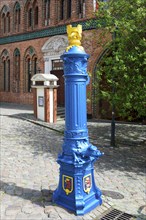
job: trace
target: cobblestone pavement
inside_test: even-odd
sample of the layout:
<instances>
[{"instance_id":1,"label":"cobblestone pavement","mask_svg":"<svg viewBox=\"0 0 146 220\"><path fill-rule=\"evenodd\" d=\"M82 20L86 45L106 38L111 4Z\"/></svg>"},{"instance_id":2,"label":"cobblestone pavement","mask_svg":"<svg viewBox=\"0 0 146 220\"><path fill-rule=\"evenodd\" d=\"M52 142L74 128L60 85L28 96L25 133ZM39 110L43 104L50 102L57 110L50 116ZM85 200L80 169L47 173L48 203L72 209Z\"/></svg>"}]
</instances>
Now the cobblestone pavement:
<instances>
[{"instance_id":1,"label":"cobblestone pavement","mask_svg":"<svg viewBox=\"0 0 146 220\"><path fill-rule=\"evenodd\" d=\"M61 219L65 220L76 219L100 219L100 216L112 207L121 211L137 216L136 219L142 219L146 218L146 181L145 176L146 170L145 166L146 150L146 126L138 124L132 124L116 123L116 140L117 148L110 147L110 122L93 122L91 119L88 123L90 142L99 148L99 149L106 154L95 163L95 178L97 186L102 190L103 196L103 204L84 216L76 216L72 213L62 208L57 206L51 202L51 196L53 191L57 186L59 178L59 166L56 161L59 152L63 142L64 121L59 121L55 124L46 123L39 120L35 120L31 106L2 103L0 112L1 118L1 149L0 153L1 163L1 193L0 197L1 205L1 220L34 220Z\"/></svg>"}]
</instances>

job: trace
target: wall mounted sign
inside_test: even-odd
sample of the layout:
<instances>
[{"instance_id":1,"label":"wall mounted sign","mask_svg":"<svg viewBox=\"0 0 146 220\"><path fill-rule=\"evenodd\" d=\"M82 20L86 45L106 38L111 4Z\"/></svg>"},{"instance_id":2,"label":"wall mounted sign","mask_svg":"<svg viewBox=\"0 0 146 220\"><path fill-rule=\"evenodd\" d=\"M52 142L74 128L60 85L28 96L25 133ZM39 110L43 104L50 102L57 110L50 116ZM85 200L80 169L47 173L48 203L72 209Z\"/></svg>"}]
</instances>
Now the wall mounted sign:
<instances>
[{"instance_id":1,"label":"wall mounted sign","mask_svg":"<svg viewBox=\"0 0 146 220\"><path fill-rule=\"evenodd\" d=\"M38 96L38 105L39 107L43 107L44 105L44 97L42 96Z\"/></svg>"}]
</instances>

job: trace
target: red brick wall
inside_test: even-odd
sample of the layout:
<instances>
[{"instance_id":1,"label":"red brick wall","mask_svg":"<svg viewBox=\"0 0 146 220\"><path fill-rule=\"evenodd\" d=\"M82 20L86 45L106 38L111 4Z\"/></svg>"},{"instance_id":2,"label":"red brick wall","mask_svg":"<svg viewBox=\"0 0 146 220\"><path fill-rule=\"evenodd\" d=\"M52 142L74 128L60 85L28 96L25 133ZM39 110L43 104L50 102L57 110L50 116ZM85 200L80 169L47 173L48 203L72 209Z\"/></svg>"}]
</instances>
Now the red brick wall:
<instances>
[{"instance_id":1,"label":"red brick wall","mask_svg":"<svg viewBox=\"0 0 146 220\"><path fill-rule=\"evenodd\" d=\"M8 51L10 59L10 90L9 94L6 92L1 92L0 95L0 100L3 101L13 102L24 103L32 104L33 100L32 97L32 93L26 93L22 92L24 91L23 84L24 86L24 60L25 52L29 46L31 46L35 49L39 62L39 66L43 73L44 71L44 66L43 55L41 49L44 44L48 39L49 38L42 38L40 39L32 40L15 43L12 44L0 45L0 51L2 51L5 49ZM20 61L21 59L20 66L20 93L14 93L12 92L13 82L13 70L14 72L13 63L13 55L14 51L17 47L20 51ZM2 66L0 69L0 76L2 79ZM0 82L1 84L2 82L2 81Z\"/></svg>"},{"instance_id":2,"label":"red brick wall","mask_svg":"<svg viewBox=\"0 0 146 220\"><path fill-rule=\"evenodd\" d=\"M20 3L21 13L21 19L20 31L18 31L21 33L27 30L28 31L32 31L31 27L29 30L26 26L27 24L27 20L26 11L27 9L29 4L28 3L29 1L23 0L18 0L20 1L14 0L1 0L0 3L0 14L2 11L2 9L4 5L8 6L9 7L11 22L11 29L10 33L4 34L7 35L17 34L18 32L15 32L14 29L13 18L14 20L14 7L16 2L18 2ZM51 0L51 10L50 8L51 14L51 22L49 26L55 26L59 24L67 24L71 22L72 21L77 21L79 20L79 16L77 13L78 4L78 0L72 0L72 6L71 19L67 19L60 21L58 19L59 8L59 4L60 0ZM39 10L39 20L38 27L35 27L35 30L39 29L46 28L43 24L43 2L38 0L37 3ZM84 1L86 2L85 12L85 16L82 20L92 17L93 17L93 0ZM30 0L30 8L31 6L32 8L34 1L35 0ZM1 26L0 37L2 32L2 27Z\"/></svg>"},{"instance_id":3,"label":"red brick wall","mask_svg":"<svg viewBox=\"0 0 146 220\"><path fill-rule=\"evenodd\" d=\"M24 57L26 49L31 46L35 49L39 64L40 69L44 72L44 64L43 55L41 49L44 44L50 37L45 37L43 38L26 41L15 43L0 45L0 49L1 53L5 48L9 52L10 60L11 61L10 66L10 81L11 83L10 88L10 92L6 92L0 91L0 99L1 101L21 103L29 104L33 104L33 92L28 93L24 93L24 87L23 89L24 79ZM92 73L94 69L97 59L102 50L102 48L98 46L98 41L100 30L92 30L90 31L84 31L83 36L82 45L84 46L85 50L90 56L88 68L89 72ZM42 1L38 1L39 13L39 23L35 30L47 28L51 26L56 26L62 24L68 24L72 21L79 21L79 16L77 13L77 0L72 0L72 12L71 19L63 20L58 22L58 14L57 16L59 0L52 0L51 5L51 23L48 27L44 26L42 21L43 17L42 8L43 8ZM21 59L20 68L20 93L12 93L14 67L13 69L13 53L17 47L20 51L20 61ZM0 0L0 13L4 5L4 4L9 6L10 10L11 20L11 31L3 36L1 31L0 38L9 35L19 34L16 32L14 32L13 25L13 10L14 6L17 1L15 0ZM26 0L19 0L21 7L21 22L20 33L26 33L26 22L25 10L26 6L25 4ZM86 16L80 20L84 20L93 16L93 0L88 0L90 1L86 1L86 6L85 8L86 12ZM91 105L91 100L88 105L88 114L92 113ZM90 84L88 87L89 92L92 88L92 78ZM0 65L0 78L2 79L2 68ZM89 98L91 99L91 92L90 93ZM27 31L35 31L33 30L27 30ZM0 83L3 83L1 79ZM30 1L33 2L33 0Z\"/></svg>"},{"instance_id":4,"label":"red brick wall","mask_svg":"<svg viewBox=\"0 0 146 220\"><path fill-rule=\"evenodd\" d=\"M32 94L30 93L23 93L24 89L23 90L24 80L24 58L26 49L30 46L31 46L35 49L37 57L38 57L38 65L43 73L44 71L44 64L43 55L41 49L44 44L48 39L49 38L41 38L39 39L38 39L26 41L15 43L12 44L0 45L0 51L3 51L3 48L7 50L11 59L10 66L10 83L11 81L10 87L10 91L9 95L6 93L2 92L0 98L2 100L15 102L26 103L32 103ZM97 43L95 37L94 39L95 32L98 37L98 33L97 29L96 31L92 30L94 31L84 31L83 34L83 38L82 45L84 46L85 50L90 56L88 64L88 70L91 74L93 72L97 59L103 48L97 47ZM13 79L13 70L14 72L13 63L13 55L14 51L17 47L20 51L20 61L21 59L20 66L20 83L21 81L20 88L20 94L14 93L12 93ZM91 88L91 82L89 87L88 85L88 87L89 91ZM88 111L92 111L90 107L88 107ZM2 70L1 73L2 75Z\"/></svg>"}]
</instances>

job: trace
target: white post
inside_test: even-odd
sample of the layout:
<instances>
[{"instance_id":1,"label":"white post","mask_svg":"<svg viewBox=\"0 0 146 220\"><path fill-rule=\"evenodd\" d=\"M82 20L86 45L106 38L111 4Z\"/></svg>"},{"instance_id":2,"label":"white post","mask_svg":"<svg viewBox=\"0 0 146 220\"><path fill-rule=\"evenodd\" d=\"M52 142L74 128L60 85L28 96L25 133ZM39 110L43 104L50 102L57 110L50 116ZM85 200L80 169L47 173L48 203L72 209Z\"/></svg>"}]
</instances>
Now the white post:
<instances>
[{"instance_id":1,"label":"white post","mask_svg":"<svg viewBox=\"0 0 146 220\"><path fill-rule=\"evenodd\" d=\"M53 96L53 89L50 88L49 92L50 98L50 123L53 123L53 120L54 116L53 118L54 114L54 107L53 109L54 105L53 101L54 103Z\"/></svg>"},{"instance_id":2,"label":"white post","mask_svg":"<svg viewBox=\"0 0 146 220\"><path fill-rule=\"evenodd\" d=\"M45 65L45 74L49 74L50 72L50 66L49 57L44 57Z\"/></svg>"}]
</instances>

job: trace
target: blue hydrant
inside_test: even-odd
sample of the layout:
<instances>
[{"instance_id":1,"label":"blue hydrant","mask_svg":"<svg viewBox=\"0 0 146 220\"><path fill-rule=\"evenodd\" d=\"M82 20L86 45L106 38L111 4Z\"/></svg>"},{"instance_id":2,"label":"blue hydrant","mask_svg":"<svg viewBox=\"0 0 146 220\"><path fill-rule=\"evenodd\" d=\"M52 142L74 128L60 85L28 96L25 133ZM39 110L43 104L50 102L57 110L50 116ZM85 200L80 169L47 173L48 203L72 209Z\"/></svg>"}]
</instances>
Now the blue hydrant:
<instances>
[{"instance_id":1,"label":"blue hydrant","mask_svg":"<svg viewBox=\"0 0 146 220\"><path fill-rule=\"evenodd\" d=\"M68 38L69 40L69 45L64 53L61 57L63 61L64 65L65 93L65 123L64 142L62 148L62 153L58 156L58 160L57 160L60 165L60 171L59 184L53 195L53 201L58 204L74 212L78 215L83 215L98 206L102 204L101 193L100 189L96 186L94 178L94 163L102 154L98 149L89 142L87 123L86 91L86 87L89 82L89 77L87 73L87 63L89 55L85 53L84 49L81 45L80 40L81 40L82 26L73 27L69 24L67 27Z\"/></svg>"}]
</instances>

